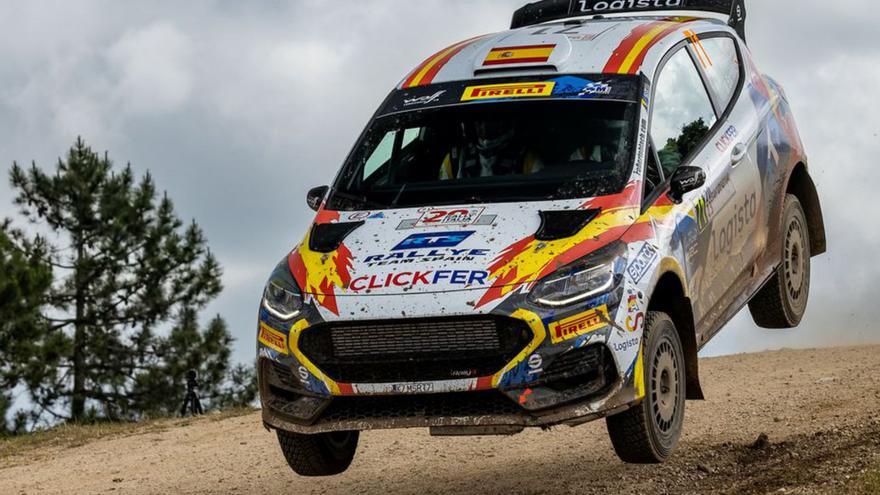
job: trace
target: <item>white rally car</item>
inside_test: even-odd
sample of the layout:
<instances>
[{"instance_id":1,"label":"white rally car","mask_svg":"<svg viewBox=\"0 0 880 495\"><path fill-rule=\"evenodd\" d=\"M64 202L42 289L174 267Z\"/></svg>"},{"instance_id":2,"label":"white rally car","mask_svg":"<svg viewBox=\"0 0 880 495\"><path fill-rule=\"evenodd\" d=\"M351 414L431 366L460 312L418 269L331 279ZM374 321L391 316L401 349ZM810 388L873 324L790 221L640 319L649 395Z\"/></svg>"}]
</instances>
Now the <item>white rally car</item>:
<instances>
[{"instance_id":1,"label":"white rally car","mask_svg":"<svg viewBox=\"0 0 880 495\"><path fill-rule=\"evenodd\" d=\"M291 468L302 475L331 475L349 468L362 430L427 426L434 435L516 434L526 427L572 426L604 417L617 454L626 462L657 463L671 455L680 437L686 399L702 399L696 353L746 304L761 327L786 328L798 325L806 308L810 279L810 257L825 251L825 233L819 201L785 93L754 66L744 36L745 9L742 0L544 1L517 10L511 31L471 39L442 50L411 72L387 98L356 144L331 187L315 188L307 199L318 215L301 244L276 268L265 290L259 317L258 350L264 424L276 432ZM658 11L710 11L730 16L729 24L707 17L645 15Z\"/></svg>"}]
</instances>

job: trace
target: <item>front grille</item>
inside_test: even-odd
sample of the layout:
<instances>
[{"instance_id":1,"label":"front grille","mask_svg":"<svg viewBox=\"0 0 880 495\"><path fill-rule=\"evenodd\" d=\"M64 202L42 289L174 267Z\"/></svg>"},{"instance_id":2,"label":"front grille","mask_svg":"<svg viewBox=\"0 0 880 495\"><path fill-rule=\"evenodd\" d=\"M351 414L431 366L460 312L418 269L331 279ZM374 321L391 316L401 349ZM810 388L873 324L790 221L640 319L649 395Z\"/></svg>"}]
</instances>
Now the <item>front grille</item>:
<instances>
[{"instance_id":1,"label":"front grille","mask_svg":"<svg viewBox=\"0 0 880 495\"><path fill-rule=\"evenodd\" d=\"M300 350L319 368L334 380L345 383L381 383L442 380L488 376L500 370L522 350L533 338L530 328L522 321L504 317L487 316L481 317L432 319L322 324L304 331L299 340Z\"/></svg>"},{"instance_id":2,"label":"front grille","mask_svg":"<svg viewBox=\"0 0 880 495\"><path fill-rule=\"evenodd\" d=\"M473 417L496 415L515 415L522 414L522 410L508 398L496 391L486 392L452 393L448 394L375 397L341 397L335 398L321 416L320 422L361 421L373 419L438 418Z\"/></svg>"}]
</instances>

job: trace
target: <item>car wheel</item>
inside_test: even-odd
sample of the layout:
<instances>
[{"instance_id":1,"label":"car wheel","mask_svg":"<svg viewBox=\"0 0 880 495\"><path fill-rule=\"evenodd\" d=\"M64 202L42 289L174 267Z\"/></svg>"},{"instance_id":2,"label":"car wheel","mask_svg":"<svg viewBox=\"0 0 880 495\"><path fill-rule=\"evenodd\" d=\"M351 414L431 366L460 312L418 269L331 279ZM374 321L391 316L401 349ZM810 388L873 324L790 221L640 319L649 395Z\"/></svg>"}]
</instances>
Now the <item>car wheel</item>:
<instances>
[{"instance_id":1,"label":"car wheel","mask_svg":"<svg viewBox=\"0 0 880 495\"><path fill-rule=\"evenodd\" d=\"M785 200L782 229L782 245L781 262L772 278L753 298L749 304L750 311L756 324L762 328L775 329L794 328L800 323L806 310L810 287L811 259L809 229L801 203L794 195L787 195Z\"/></svg>"},{"instance_id":2,"label":"car wheel","mask_svg":"<svg viewBox=\"0 0 880 495\"><path fill-rule=\"evenodd\" d=\"M301 434L278 430L277 435L281 449L289 465L293 471L302 476L329 476L339 474L347 470L353 459L358 445L359 435L358 431L324 433L311 435Z\"/></svg>"},{"instance_id":3,"label":"car wheel","mask_svg":"<svg viewBox=\"0 0 880 495\"><path fill-rule=\"evenodd\" d=\"M664 313L649 312L646 321L646 327L643 342L645 385L646 395L640 404L620 414L607 418L606 422L613 446L620 459L627 463L648 464L664 462L675 450L681 434L685 412L686 382L684 354L678 333L672 319Z\"/></svg>"}]
</instances>

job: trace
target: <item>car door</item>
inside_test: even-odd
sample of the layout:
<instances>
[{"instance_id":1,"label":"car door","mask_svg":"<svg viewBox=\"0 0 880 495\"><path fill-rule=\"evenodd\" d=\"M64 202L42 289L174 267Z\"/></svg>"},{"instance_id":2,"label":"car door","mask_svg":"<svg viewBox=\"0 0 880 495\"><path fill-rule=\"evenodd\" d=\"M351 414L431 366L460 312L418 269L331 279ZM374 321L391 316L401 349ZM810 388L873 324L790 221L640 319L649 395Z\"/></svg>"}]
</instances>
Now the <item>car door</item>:
<instances>
[{"instance_id":1,"label":"car door","mask_svg":"<svg viewBox=\"0 0 880 495\"><path fill-rule=\"evenodd\" d=\"M656 79L651 125L651 137L664 177L668 179L680 165L698 166L705 171L707 179L703 187L686 195L683 201L690 206L689 214L677 218L676 229L684 254L685 267L701 344L715 329L716 324L736 300L737 286L750 277L757 247L755 233L759 198L756 189L757 168L749 153L749 146L739 142L739 129L730 121L731 105L741 79L741 69L736 65L735 87L731 91L707 74L712 67L730 62L711 60L708 50L694 35L690 40L674 48L667 57Z\"/></svg>"}]
</instances>

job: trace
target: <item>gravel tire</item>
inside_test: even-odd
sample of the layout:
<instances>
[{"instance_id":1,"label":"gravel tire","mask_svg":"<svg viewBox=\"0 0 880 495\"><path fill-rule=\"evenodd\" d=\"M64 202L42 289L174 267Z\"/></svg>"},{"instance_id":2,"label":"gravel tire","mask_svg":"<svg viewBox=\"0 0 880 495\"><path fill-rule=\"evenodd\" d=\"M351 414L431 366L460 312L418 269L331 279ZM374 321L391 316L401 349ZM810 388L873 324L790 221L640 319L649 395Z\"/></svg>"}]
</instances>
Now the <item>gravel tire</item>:
<instances>
[{"instance_id":1,"label":"gravel tire","mask_svg":"<svg viewBox=\"0 0 880 495\"><path fill-rule=\"evenodd\" d=\"M811 270L810 261L811 256L809 230L804 211L797 197L789 194L785 200L782 229L783 240L782 245L781 262L774 275L749 303L749 309L756 324L760 327L770 329L783 329L796 327L800 324L806 309L809 295Z\"/></svg>"},{"instance_id":2,"label":"gravel tire","mask_svg":"<svg viewBox=\"0 0 880 495\"><path fill-rule=\"evenodd\" d=\"M277 430L277 435L281 449L290 467L299 475L312 477L337 475L347 470L353 459L358 445L359 431L345 432L324 433L312 435L301 434Z\"/></svg>"},{"instance_id":3,"label":"gravel tire","mask_svg":"<svg viewBox=\"0 0 880 495\"><path fill-rule=\"evenodd\" d=\"M644 375L646 395L640 404L622 413L606 418L606 424L615 452L622 461L635 464L660 464L669 458L677 446L682 430L685 408L686 389L685 356L676 327L669 316L660 312L648 312L644 340Z\"/></svg>"}]
</instances>

